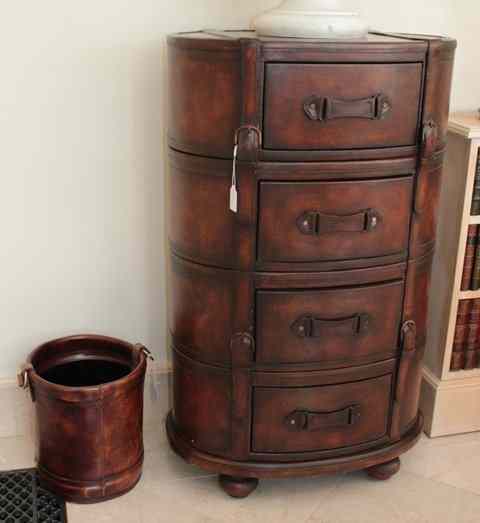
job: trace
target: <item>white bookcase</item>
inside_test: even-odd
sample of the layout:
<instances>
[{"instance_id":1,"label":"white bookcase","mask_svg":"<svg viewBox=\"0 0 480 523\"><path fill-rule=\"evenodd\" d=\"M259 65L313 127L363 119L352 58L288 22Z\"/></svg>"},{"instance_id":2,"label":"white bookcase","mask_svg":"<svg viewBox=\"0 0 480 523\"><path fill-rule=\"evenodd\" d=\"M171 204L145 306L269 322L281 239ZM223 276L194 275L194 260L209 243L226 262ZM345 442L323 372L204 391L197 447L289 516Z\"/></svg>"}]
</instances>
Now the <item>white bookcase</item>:
<instances>
[{"instance_id":1,"label":"white bookcase","mask_svg":"<svg viewBox=\"0 0 480 523\"><path fill-rule=\"evenodd\" d=\"M450 371L458 305L460 300L480 298L480 291L460 291L468 228L470 224L480 224L480 216L470 216L475 174L480 146L480 120L476 112L453 114L449 122L448 142L439 214L436 253L433 266L429 311L429 335L426 349L422 390L421 407L426 419L425 432L432 437L480 430L480 369L464 371Z\"/></svg>"}]
</instances>

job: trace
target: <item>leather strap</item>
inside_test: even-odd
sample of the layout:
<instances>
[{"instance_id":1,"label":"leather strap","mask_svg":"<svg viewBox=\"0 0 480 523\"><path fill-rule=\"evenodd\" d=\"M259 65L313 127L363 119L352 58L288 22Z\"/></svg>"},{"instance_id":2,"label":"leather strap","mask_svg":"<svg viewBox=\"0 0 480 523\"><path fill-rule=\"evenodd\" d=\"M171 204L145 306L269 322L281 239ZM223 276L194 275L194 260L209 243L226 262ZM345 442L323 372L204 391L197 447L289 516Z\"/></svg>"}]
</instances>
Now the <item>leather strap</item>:
<instances>
[{"instance_id":1,"label":"leather strap","mask_svg":"<svg viewBox=\"0 0 480 523\"><path fill-rule=\"evenodd\" d=\"M325 214L315 210L310 211L306 211L299 216L296 221L297 227L302 234L307 235L316 236L328 233L355 232L368 232L374 230L378 225L380 221L380 214L372 208L348 215L341 215Z\"/></svg>"},{"instance_id":2,"label":"leather strap","mask_svg":"<svg viewBox=\"0 0 480 523\"><path fill-rule=\"evenodd\" d=\"M358 99L351 99L332 97L325 97L313 95L304 100L303 106L305 114L310 120L324 122L337 119L350 118L359 118L373 120L382 120L392 111L392 103L386 95L381 93L372 96Z\"/></svg>"},{"instance_id":3,"label":"leather strap","mask_svg":"<svg viewBox=\"0 0 480 523\"><path fill-rule=\"evenodd\" d=\"M358 422L361 416L360 411L360 404L352 405L340 410L327 412L319 412L304 410L297 410L288 415L285 419L285 423L290 430L310 432L321 430L328 428L338 428L351 426Z\"/></svg>"},{"instance_id":4,"label":"leather strap","mask_svg":"<svg viewBox=\"0 0 480 523\"><path fill-rule=\"evenodd\" d=\"M416 352L416 337L417 331L416 324L413 320L409 320L404 323L402 327L401 335L402 343L402 347L404 352Z\"/></svg>"}]
</instances>

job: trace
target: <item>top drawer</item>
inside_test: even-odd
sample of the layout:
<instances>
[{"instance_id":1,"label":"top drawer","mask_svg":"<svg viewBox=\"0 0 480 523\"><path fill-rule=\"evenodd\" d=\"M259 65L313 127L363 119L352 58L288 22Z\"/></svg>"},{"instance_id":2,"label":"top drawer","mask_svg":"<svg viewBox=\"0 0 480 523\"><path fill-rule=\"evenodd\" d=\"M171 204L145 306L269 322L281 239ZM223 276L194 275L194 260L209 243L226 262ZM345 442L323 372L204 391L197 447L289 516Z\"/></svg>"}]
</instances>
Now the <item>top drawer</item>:
<instances>
[{"instance_id":1,"label":"top drawer","mask_svg":"<svg viewBox=\"0 0 480 523\"><path fill-rule=\"evenodd\" d=\"M322 150L376 148L415 145L417 141L423 68L423 63L372 64L283 64L266 64L265 112L264 117L264 148L278 150Z\"/></svg>"}]
</instances>

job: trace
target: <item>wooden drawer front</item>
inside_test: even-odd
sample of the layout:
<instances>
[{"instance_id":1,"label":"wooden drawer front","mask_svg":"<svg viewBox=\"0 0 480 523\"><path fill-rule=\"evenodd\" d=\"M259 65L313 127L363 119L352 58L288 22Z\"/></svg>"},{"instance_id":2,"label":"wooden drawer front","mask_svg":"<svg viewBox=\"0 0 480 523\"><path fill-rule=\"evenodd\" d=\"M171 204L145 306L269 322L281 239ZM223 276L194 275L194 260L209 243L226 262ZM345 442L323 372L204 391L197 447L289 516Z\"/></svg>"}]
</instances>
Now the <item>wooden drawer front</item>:
<instances>
[{"instance_id":1,"label":"wooden drawer front","mask_svg":"<svg viewBox=\"0 0 480 523\"><path fill-rule=\"evenodd\" d=\"M417 141L418 133L419 109L423 70L423 63L403 63L399 64L293 64L267 64L266 69L266 80L264 126L264 145L265 149L288 150L316 150L374 148L415 145Z\"/></svg>"},{"instance_id":2,"label":"wooden drawer front","mask_svg":"<svg viewBox=\"0 0 480 523\"><path fill-rule=\"evenodd\" d=\"M342 289L297 291L258 291L257 296L257 330L256 359L258 363L273 364L285 364L316 363L330 367L360 364L389 358L395 354L397 346L403 294L403 281L384 284Z\"/></svg>"},{"instance_id":3,"label":"wooden drawer front","mask_svg":"<svg viewBox=\"0 0 480 523\"><path fill-rule=\"evenodd\" d=\"M303 388L258 387L254 389L253 451L268 453L318 451L358 445L377 440L386 434L389 414L392 378L390 374L381 377L354 383Z\"/></svg>"},{"instance_id":4,"label":"wooden drawer front","mask_svg":"<svg viewBox=\"0 0 480 523\"><path fill-rule=\"evenodd\" d=\"M308 262L366 258L402 253L407 247L412 197L413 180L410 176L394 179L342 182L262 182L260 189L260 208L258 257L260 261L283 262Z\"/></svg>"}]
</instances>

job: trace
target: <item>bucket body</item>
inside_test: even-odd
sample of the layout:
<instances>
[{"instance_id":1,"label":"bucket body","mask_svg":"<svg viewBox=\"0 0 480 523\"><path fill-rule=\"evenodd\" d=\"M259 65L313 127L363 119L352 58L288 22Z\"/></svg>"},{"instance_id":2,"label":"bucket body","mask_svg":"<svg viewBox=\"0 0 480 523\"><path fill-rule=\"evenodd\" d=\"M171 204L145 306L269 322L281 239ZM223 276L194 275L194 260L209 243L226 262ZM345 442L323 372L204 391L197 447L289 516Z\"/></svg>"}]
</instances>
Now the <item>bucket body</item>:
<instances>
[{"instance_id":1,"label":"bucket body","mask_svg":"<svg viewBox=\"0 0 480 523\"><path fill-rule=\"evenodd\" d=\"M63 338L49 342L39 347L31 354L26 367L26 372L36 412L37 424L37 462L40 479L47 488L69 501L80 503L94 503L118 496L133 488L141 476L143 460L143 394L146 365L145 348L112 338L88 335Z\"/></svg>"}]
</instances>

